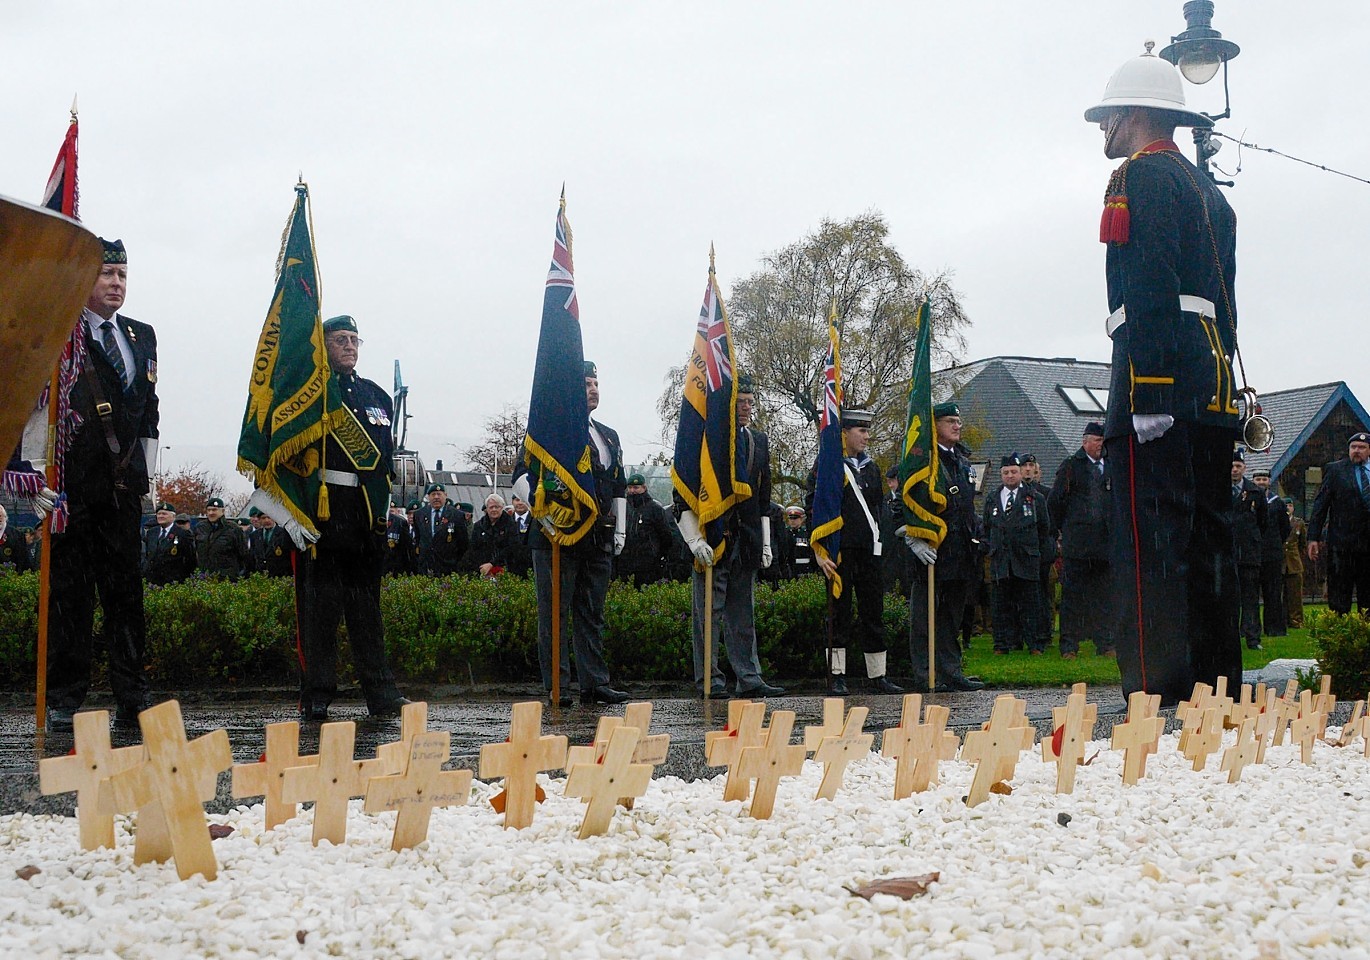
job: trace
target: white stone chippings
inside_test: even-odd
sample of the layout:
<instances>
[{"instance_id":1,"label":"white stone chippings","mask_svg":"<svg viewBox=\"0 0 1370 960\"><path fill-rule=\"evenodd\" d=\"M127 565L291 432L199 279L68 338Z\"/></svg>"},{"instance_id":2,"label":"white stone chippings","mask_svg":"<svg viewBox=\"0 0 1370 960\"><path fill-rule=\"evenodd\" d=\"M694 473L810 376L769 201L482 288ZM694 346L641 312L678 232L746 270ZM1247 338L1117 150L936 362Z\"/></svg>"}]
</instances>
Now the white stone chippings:
<instances>
[{"instance_id":1,"label":"white stone chippings","mask_svg":"<svg viewBox=\"0 0 1370 960\"><path fill-rule=\"evenodd\" d=\"M894 762L873 755L851 765L836 801L813 800L823 769L811 760L801 777L781 781L773 819L754 821L739 801L722 802L722 780L657 779L632 811L618 810L605 837L575 840L585 805L561 794L563 781L542 779L548 796L528 830L505 830L487 803L496 788L477 782L468 806L433 810L428 842L398 854L389 850L394 815L366 816L353 801L345 846L311 845L309 813L264 832L260 804L210 818L235 830L214 843L220 877L180 882L171 864L133 866L130 818L119 818L117 849L82 852L74 819L24 815L0 816L0 956L38 960L54 957L184 958L481 956L557 960L608 957L840 957L855 960L891 955L960 958L1370 957L1370 817L1361 812L1370 788L1370 764L1359 749L1316 744L1313 765L1303 765L1293 744L1268 749L1266 766L1248 766L1238 784L1228 785L1217 755L1197 774L1177 751L1173 735L1148 762L1148 777L1132 788L1121 785L1121 755L1096 742L1097 760L1078 771L1074 795L1055 795L1055 767L1024 753L1012 782L1013 793L967 809L971 764L945 762L937 789L893 802ZM942 875L923 898L852 898L843 886L933 871ZM13 872L28 863L43 870L27 882Z\"/></svg>"}]
</instances>

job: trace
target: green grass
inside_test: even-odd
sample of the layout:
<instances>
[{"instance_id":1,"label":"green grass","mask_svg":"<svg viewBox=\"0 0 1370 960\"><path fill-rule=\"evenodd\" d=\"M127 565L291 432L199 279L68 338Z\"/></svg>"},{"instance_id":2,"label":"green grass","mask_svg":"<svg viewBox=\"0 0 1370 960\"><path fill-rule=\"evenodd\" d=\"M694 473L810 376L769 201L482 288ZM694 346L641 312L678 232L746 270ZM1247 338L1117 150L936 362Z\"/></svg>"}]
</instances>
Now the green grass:
<instances>
[{"instance_id":1,"label":"green grass","mask_svg":"<svg viewBox=\"0 0 1370 960\"><path fill-rule=\"evenodd\" d=\"M975 638L964 658L964 670L967 675L978 676L992 687L1031 687L1066 686L1078 682L1099 685L1121 683L1116 659L1096 656L1092 643L1084 642L1076 660L1062 660L1054 642L1042 656L1033 656L1024 650L1001 656L994 655L991 636L982 635ZM1276 658L1313 659L1317 657L1316 647L1306 628L1290 629L1288 637L1262 638L1263 650L1243 649L1243 665L1246 670L1258 669ZM1305 605L1305 618L1314 609L1313 605Z\"/></svg>"}]
</instances>

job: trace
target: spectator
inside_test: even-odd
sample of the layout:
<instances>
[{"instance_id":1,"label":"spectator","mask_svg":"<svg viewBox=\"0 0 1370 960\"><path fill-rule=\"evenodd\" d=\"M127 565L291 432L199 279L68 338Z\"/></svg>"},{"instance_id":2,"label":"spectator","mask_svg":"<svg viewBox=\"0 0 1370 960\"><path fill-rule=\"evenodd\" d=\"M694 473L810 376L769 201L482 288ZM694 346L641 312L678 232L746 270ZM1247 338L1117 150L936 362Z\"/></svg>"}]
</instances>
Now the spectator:
<instances>
[{"instance_id":1,"label":"spectator","mask_svg":"<svg viewBox=\"0 0 1370 960\"><path fill-rule=\"evenodd\" d=\"M492 493L485 500L483 514L473 527L467 552L463 560L463 569L477 573L482 577L492 578L504 572L509 563L510 546L517 536L518 527L516 521L505 512L504 498Z\"/></svg>"},{"instance_id":2,"label":"spectator","mask_svg":"<svg viewBox=\"0 0 1370 960\"><path fill-rule=\"evenodd\" d=\"M145 531L143 553L143 575L148 582L157 585L180 582L191 576L196 568L196 552L193 536L175 525L176 513L171 503L163 502L157 505L156 523Z\"/></svg>"},{"instance_id":3,"label":"spectator","mask_svg":"<svg viewBox=\"0 0 1370 960\"><path fill-rule=\"evenodd\" d=\"M885 475L887 494L882 500L879 519L882 550L881 556L883 588L886 592L895 592L905 599L910 595L911 588L910 577L913 558L895 531L904 524L904 506L898 482L898 464L889 469Z\"/></svg>"},{"instance_id":4,"label":"spectator","mask_svg":"<svg viewBox=\"0 0 1370 960\"><path fill-rule=\"evenodd\" d=\"M1099 656L1114 655L1110 595L1109 536L1109 495L1103 460L1104 430L1101 423L1090 422L1084 429L1081 448L1058 468L1048 505L1054 538L1059 534L1063 559L1060 628L1060 651L1063 659L1076 659L1081 640L1092 640Z\"/></svg>"},{"instance_id":5,"label":"spectator","mask_svg":"<svg viewBox=\"0 0 1370 960\"><path fill-rule=\"evenodd\" d=\"M1044 550L1040 563L1038 614L1039 618L1037 636L1042 649L1050 646L1056 620L1056 610L1055 606L1057 575L1056 561L1060 553L1057 544L1057 531L1052 530L1049 549ZM1049 506L1052 489L1041 483L1041 468L1034 454L1028 453L1022 459L1023 486L1039 497L1040 502Z\"/></svg>"},{"instance_id":6,"label":"spectator","mask_svg":"<svg viewBox=\"0 0 1370 960\"><path fill-rule=\"evenodd\" d=\"M8 528L8 516L4 507L0 505L0 569L11 568L18 572L25 572L32 569L29 548L24 535L17 529Z\"/></svg>"},{"instance_id":7,"label":"spectator","mask_svg":"<svg viewBox=\"0 0 1370 960\"><path fill-rule=\"evenodd\" d=\"M671 531L672 524L663 508L648 495L644 475L635 472L627 480L626 540L622 551L614 560L614 575L616 579L629 580L637 587L662 580L665 575L665 558L673 542Z\"/></svg>"},{"instance_id":8,"label":"spectator","mask_svg":"<svg viewBox=\"0 0 1370 960\"><path fill-rule=\"evenodd\" d=\"M774 586L794 578L794 538L784 521L783 509L773 501L766 515L771 525L772 537L773 561L770 567L762 568L758 574L760 580Z\"/></svg>"},{"instance_id":9,"label":"spectator","mask_svg":"<svg viewBox=\"0 0 1370 960\"><path fill-rule=\"evenodd\" d=\"M204 520L194 530L196 560L199 570L209 576L237 580L252 566L246 537L238 525L224 519L224 505L222 499L215 497L207 501Z\"/></svg>"},{"instance_id":10,"label":"spectator","mask_svg":"<svg viewBox=\"0 0 1370 960\"><path fill-rule=\"evenodd\" d=\"M416 511L414 521L419 573L429 576L442 577L457 573L469 544L469 536L464 515L456 506L448 502L445 487L440 483L432 483L427 490L428 504Z\"/></svg>"},{"instance_id":11,"label":"spectator","mask_svg":"<svg viewBox=\"0 0 1370 960\"><path fill-rule=\"evenodd\" d=\"M1238 576L1240 619L1240 633L1249 649L1261 650L1261 631L1259 611L1262 547L1267 518L1264 494L1252 481L1244 478L1245 464L1243 451L1239 448L1234 451L1231 471L1233 523L1232 533Z\"/></svg>"},{"instance_id":12,"label":"spectator","mask_svg":"<svg viewBox=\"0 0 1370 960\"><path fill-rule=\"evenodd\" d=\"M25 529L24 535L29 551L30 568L37 573L41 569L42 547L42 540L43 534L41 521L38 527Z\"/></svg>"},{"instance_id":13,"label":"spectator","mask_svg":"<svg viewBox=\"0 0 1370 960\"><path fill-rule=\"evenodd\" d=\"M1308 527L1308 557L1316 563L1321 556L1325 539L1327 554L1328 607L1334 612L1346 615L1350 611L1353 593L1361 616L1370 616L1370 465L1370 433L1361 432L1353 435L1348 442L1348 457L1325 466L1323 481L1315 499Z\"/></svg>"},{"instance_id":14,"label":"spectator","mask_svg":"<svg viewBox=\"0 0 1370 960\"><path fill-rule=\"evenodd\" d=\"M398 504L392 504L387 520L384 562L384 576L402 576L416 573L417 567L412 526L404 508Z\"/></svg>"},{"instance_id":15,"label":"spectator","mask_svg":"<svg viewBox=\"0 0 1370 960\"><path fill-rule=\"evenodd\" d=\"M1261 589L1264 636L1281 637L1287 635L1287 622L1284 606L1284 545L1290 532L1289 515L1284 502L1271 487L1271 475L1269 469L1260 469L1253 472L1254 483L1264 494L1267 520L1263 533L1261 556Z\"/></svg>"},{"instance_id":16,"label":"spectator","mask_svg":"<svg viewBox=\"0 0 1370 960\"><path fill-rule=\"evenodd\" d=\"M785 508L784 514L785 526L793 541L792 576L796 578L803 575L817 572L817 568L809 541L806 512L802 506L792 505Z\"/></svg>"},{"instance_id":17,"label":"spectator","mask_svg":"<svg viewBox=\"0 0 1370 960\"><path fill-rule=\"evenodd\" d=\"M1021 465L1017 456L1011 454L1001 459L1001 490L985 504L983 527L989 546L989 558L994 587L994 646L996 654L1004 654L1027 645L1033 655L1043 654L1045 646L1039 634L1040 616L1039 611L1041 558L1051 547L1049 510L1039 495L1022 485Z\"/></svg>"},{"instance_id":18,"label":"spectator","mask_svg":"<svg viewBox=\"0 0 1370 960\"><path fill-rule=\"evenodd\" d=\"M252 511L254 528L248 533L248 540L250 560L249 565L251 572L260 573L273 577L292 577L294 572L294 554L296 549L290 537L279 529L273 518L253 507Z\"/></svg>"},{"instance_id":19,"label":"spectator","mask_svg":"<svg viewBox=\"0 0 1370 960\"><path fill-rule=\"evenodd\" d=\"M531 549L529 543L529 530L532 520L528 503L514 494L512 498L512 517L515 529L514 536L509 543L506 572L522 577L529 577L532 567Z\"/></svg>"},{"instance_id":20,"label":"spectator","mask_svg":"<svg viewBox=\"0 0 1370 960\"><path fill-rule=\"evenodd\" d=\"M1303 557L1307 547L1307 528L1305 522L1294 515L1293 499L1285 498L1284 503L1290 522L1290 531L1284 546L1284 582L1286 622L1288 627L1303 628L1304 566Z\"/></svg>"}]
</instances>

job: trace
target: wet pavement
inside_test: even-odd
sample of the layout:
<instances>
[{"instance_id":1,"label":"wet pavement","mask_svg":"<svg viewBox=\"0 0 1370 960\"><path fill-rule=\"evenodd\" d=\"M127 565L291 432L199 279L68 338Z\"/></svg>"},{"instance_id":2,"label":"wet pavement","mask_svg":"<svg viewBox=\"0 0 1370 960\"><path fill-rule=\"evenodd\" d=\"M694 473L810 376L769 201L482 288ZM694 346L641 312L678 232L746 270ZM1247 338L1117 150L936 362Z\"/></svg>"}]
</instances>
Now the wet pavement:
<instances>
[{"instance_id":1,"label":"wet pavement","mask_svg":"<svg viewBox=\"0 0 1370 960\"><path fill-rule=\"evenodd\" d=\"M70 734L35 733L32 696L11 695L0 702L0 813L73 813L75 794L44 797L38 791L37 760L69 753L74 745ZM409 697L428 701L429 728L451 731L452 766L476 769L481 745L506 739L512 702L537 699L537 688L504 687L408 689ZM203 691L180 695L188 736L193 738L218 728L227 729L235 762L255 762L264 751L264 724L297 719L292 690ZM653 703L652 732L671 734L669 758L656 769L656 775L693 779L718 775L722 769L704 766L704 733L725 727L729 701L706 701L690 696L688 686L634 685L628 692ZM1032 688L926 695L923 700L950 708L950 727L962 733L987 721L996 695L1011 694L1027 700L1027 716L1041 734L1049 731L1051 707L1064 705L1070 688ZM341 699L333 704L329 719L357 721L357 756L373 756L377 745L398 739L400 722L370 720L360 699ZM544 709L544 734L565 734L572 744L591 742L600 714L622 715L622 706L576 707L562 710ZM796 711L795 741L802 741L802 726L821 722L823 689L816 683L766 701L770 708ZM866 730L871 733L899 724L903 698L890 695L863 695L853 680L854 695L847 697L847 705L870 707ZM1119 686L1090 687L1087 697L1100 706L1094 738L1107 739L1115 722L1124 720L1125 706ZM207 807L212 812L222 812L246 801L234 801L229 794L229 774L220 775L218 796ZM301 725L300 753L317 753L318 725ZM137 731L111 730L111 741L117 747L141 742ZM93 696L86 707L113 710L108 702Z\"/></svg>"}]
</instances>

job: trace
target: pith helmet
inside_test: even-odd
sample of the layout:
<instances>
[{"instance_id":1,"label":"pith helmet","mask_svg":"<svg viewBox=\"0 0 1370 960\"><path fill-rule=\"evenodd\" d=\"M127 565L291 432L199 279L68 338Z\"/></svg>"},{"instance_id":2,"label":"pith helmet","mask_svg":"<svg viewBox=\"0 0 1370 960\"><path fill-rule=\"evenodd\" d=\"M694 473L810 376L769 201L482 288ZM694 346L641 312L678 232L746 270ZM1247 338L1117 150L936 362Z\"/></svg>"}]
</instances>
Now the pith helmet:
<instances>
[{"instance_id":1,"label":"pith helmet","mask_svg":"<svg viewBox=\"0 0 1370 960\"><path fill-rule=\"evenodd\" d=\"M1152 44L1148 41L1146 53L1128 60L1115 72L1106 85L1102 100L1084 112L1084 120L1093 123L1103 122L1114 109L1125 107L1147 108L1164 111L1180 126L1212 127L1212 119L1187 108L1180 74L1173 65L1149 52Z\"/></svg>"}]
</instances>

